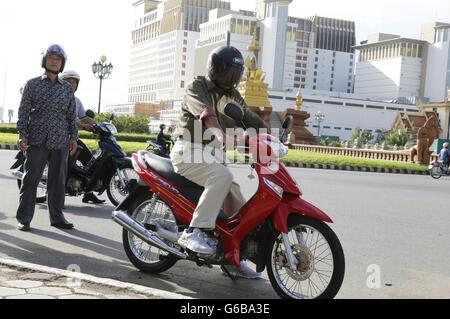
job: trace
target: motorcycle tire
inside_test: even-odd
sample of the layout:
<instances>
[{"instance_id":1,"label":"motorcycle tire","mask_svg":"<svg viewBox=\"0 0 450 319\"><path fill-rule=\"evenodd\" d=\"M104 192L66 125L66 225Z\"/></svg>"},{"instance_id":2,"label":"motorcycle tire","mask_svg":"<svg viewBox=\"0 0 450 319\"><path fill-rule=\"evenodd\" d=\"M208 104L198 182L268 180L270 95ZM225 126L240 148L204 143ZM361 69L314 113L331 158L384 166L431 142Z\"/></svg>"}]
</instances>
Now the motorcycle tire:
<instances>
[{"instance_id":1,"label":"motorcycle tire","mask_svg":"<svg viewBox=\"0 0 450 319\"><path fill-rule=\"evenodd\" d=\"M146 273L159 274L166 271L171 268L176 264L178 260L170 257L171 256L165 256L157 262L153 263L148 263L144 262L135 256L132 249L129 236L129 232L125 229L123 229L122 239L124 248L127 256L133 265L138 269ZM136 209L143 203L152 199L152 193L146 191L139 195L136 200L130 206L127 211L128 216L133 216Z\"/></svg>"},{"instance_id":2,"label":"motorcycle tire","mask_svg":"<svg viewBox=\"0 0 450 319\"><path fill-rule=\"evenodd\" d=\"M440 166L433 166L430 170L430 176L434 179L440 179L442 176L442 170Z\"/></svg>"},{"instance_id":3,"label":"motorcycle tire","mask_svg":"<svg viewBox=\"0 0 450 319\"><path fill-rule=\"evenodd\" d=\"M123 200L128 196L129 192L129 190L125 189L125 190L121 187L118 181L118 176L116 172L111 178L108 184L106 191L107 191L107 195L113 206L117 207L120 203ZM133 168L129 168L125 168L121 170L128 170L134 175L132 179L138 180L137 179L137 174L135 173ZM116 188L116 195L113 195L114 190L111 188ZM119 192L118 197L117 195L117 191ZM126 182L130 184L130 181Z\"/></svg>"},{"instance_id":4,"label":"motorcycle tire","mask_svg":"<svg viewBox=\"0 0 450 319\"><path fill-rule=\"evenodd\" d=\"M299 295L295 294L280 282L281 278L278 271L282 271L284 267L290 279L293 277L296 282L292 288L296 288L297 286L310 280L313 274L318 271L317 264L323 256L317 257L311 255L317 250L312 251L312 247L302 246L298 244L300 252L296 255L305 256L311 256L309 261L314 260L314 265L309 264L306 268L310 271L314 271L310 274L306 275L307 271L303 269L295 272L290 272L289 266L285 265L279 269L279 260L285 258L280 254L277 255L277 249L280 248L282 241L280 232L271 240L269 246L267 247L266 262L268 276L272 286L278 295L284 299L303 299L307 298L316 299L331 299L335 297L339 291L344 279L345 271L345 259L342 247L335 233L324 222L312 219L305 216L294 215L290 217L288 223L290 235L294 229L299 230L310 229L313 237L321 235L328 244L332 258L332 264L333 268L332 275L329 276L330 280L327 286L316 296L303 296L303 290ZM303 268L302 261L299 257L299 268ZM309 241L307 237L306 244ZM290 276L289 272L294 275Z\"/></svg>"},{"instance_id":5,"label":"motorcycle tire","mask_svg":"<svg viewBox=\"0 0 450 319\"><path fill-rule=\"evenodd\" d=\"M47 194L44 195L36 197L36 203L45 203L47 200ZM20 191L22 183L22 181L21 179L17 179L17 182L19 190ZM23 164L19 169L20 172L23 172Z\"/></svg>"}]
</instances>

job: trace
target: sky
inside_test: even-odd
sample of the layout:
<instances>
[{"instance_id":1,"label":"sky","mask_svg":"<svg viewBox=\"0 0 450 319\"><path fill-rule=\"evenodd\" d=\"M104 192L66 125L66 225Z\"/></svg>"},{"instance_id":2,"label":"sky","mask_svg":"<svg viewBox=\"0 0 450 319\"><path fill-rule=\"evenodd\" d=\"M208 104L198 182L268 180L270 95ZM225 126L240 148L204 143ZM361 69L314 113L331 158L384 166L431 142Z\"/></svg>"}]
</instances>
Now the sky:
<instances>
[{"instance_id":1,"label":"sky","mask_svg":"<svg viewBox=\"0 0 450 319\"><path fill-rule=\"evenodd\" d=\"M129 48L133 18L133 0L100 0L84 1L62 0L22 0L20 1L0 1L0 108L4 108L4 120L7 121L7 109L14 109L16 115L20 99L20 87L29 79L39 75L43 72L40 66L41 53L50 43L60 43L65 47L68 57L66 69L73 69L79 72L82 78L77 95L83 102L86 108L97 110L98 102L99 80L94 77L90 66L104 54L115 67L110 78L103 83L102 105L123 103L127 102ZM294 0L290 7L290 16L306 18L315 15L351 20L356 22L357 42L365 40L369 34L381 32L401 35L405 37L419 38L421 25L433 21L450 22L450 0L382 0L372 1L350 0L318 0L312 1ZM254 0L231 0L232 9L254 10Z\"/></svg>"}]
</instances>

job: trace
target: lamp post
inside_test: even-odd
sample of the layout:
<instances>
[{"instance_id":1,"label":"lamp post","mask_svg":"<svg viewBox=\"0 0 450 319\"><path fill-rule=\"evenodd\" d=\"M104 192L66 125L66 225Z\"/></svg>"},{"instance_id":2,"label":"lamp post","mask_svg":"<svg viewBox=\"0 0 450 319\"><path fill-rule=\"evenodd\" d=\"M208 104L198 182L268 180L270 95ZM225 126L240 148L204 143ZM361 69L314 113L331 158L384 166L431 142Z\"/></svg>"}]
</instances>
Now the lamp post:
<instances>
[{"instance_id":1,"label":"lamp post","mask_svg":"<svg viewBox=\"0 0 450 319\"><path fill-rule=\"evenodd\" d=\"M315 119L317 123L318 121L318 137L320 140L320 132L321 124L324 120L325 119L325 115L320 111L318 111L315 115Z\"/></svg>"},{"instance_id":2,"label":"lamp post","mask_svg":"<svg viewBox=\"0 0 450 319\"><path fill-rule=\"evenodd\" d=\"M100 79L99 101L98 110L98 114L100 114L101 106L102 83L102 81L108 79L113 70L113 66L111 63L107 64L107 58L106 56L102 56L99 62L94 63L92 66L92 71L93 73L96 78Z\"/></svg>"}]
</instances>

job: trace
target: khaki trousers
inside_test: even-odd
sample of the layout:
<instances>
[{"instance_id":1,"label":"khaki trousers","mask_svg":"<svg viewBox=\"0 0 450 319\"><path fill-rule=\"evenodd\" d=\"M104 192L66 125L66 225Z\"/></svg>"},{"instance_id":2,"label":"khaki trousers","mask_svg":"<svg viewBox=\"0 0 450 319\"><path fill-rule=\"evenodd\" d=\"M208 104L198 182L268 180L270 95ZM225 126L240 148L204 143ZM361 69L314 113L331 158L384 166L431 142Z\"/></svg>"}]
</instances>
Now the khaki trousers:
<instances>
[{"instance_id":1,"label":"khaki trousers","mask_svg":"<svg viewBox=\"0 0 450 319\"><path fill-rule=\"evenodd\" d=\"M226 162L221 155L213 155L212 149L199 144L195 144L178 140L175 144L171 153L171 158L175 172L181 175L200 186L206 188L200 199L194 214L190 227L211 230L215 229L216 225L216 220L223 206L224 200L228 195L233 182L233 175L226 166Z\"/></svg>"}]
</instances>

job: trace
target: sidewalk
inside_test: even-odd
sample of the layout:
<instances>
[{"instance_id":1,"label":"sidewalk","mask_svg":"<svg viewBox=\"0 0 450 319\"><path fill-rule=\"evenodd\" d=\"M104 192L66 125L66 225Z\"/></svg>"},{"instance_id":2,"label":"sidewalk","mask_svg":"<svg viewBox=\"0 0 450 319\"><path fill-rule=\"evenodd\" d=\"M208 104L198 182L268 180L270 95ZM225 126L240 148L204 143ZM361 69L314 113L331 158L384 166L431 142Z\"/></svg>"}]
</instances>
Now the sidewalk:
<instances>
[{"instance_id":1,"label":"sidewalk","mask_svg":"<svg viewBox=\"0 0 450 319\"><path fill-rule=\"evenodd\" d=\"M22 262L8 259L0 259L0 299L190 299L184 296L155 289L87 275Z\"/></svg>"}]
</instances>

